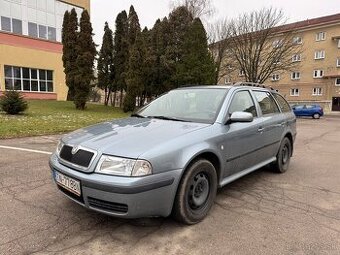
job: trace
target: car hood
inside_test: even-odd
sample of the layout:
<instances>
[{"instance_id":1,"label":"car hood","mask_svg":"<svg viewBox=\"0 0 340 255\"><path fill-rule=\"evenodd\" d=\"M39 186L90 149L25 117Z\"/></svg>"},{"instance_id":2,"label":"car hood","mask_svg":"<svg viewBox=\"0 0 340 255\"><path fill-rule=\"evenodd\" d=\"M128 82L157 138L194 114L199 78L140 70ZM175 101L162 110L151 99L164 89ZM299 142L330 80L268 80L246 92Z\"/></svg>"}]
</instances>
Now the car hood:
<instances>
[{"instance_id":1,"label":"car hood","mask_svg":"<svg viewBox=\"0 0 340 255\"><path fill-rule=\"evenodd\" d=\"M99 153L130 158L137 158L142 154L153 148L185 134L210 126L210 124L196 123L175 121L155 119L130 117L130 118L121 119L103 123L80 129L62 137L63 142L74 146L78 145L98 151Z\"/></svg>"}]
</instances>

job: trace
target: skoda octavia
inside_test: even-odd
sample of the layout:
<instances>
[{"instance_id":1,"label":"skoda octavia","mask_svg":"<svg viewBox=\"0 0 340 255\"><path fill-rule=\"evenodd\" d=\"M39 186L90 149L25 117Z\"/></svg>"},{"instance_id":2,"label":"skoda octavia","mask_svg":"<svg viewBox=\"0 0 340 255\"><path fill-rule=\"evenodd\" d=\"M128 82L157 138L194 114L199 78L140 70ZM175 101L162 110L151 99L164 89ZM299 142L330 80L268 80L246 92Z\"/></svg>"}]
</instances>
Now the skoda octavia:
<instances>
[{"instance_id":1,"label":"skoda octavia","mask_svg":"<svg viewBox=\"0 0 340 255\"><path fill-rule=\"evenodd\" d=\"M50 166L54 180L59 190L72 200L85 207L96 211L118 217L131 218L173 215L178 220L187 224L193 224L202 220L208 213L213 204L217 189L249 173L269 164L272 169L279 173L283 173L288 169L293 150L293 146L296 134L296 118L289 105L283 97L275 91L255 84L239 84L235 86L209 86L189 87L173 90L159 97L127 118L109 121L81 129L66 135L61 139L54 154L50 157Z\"/></svg>"}]
</instances>

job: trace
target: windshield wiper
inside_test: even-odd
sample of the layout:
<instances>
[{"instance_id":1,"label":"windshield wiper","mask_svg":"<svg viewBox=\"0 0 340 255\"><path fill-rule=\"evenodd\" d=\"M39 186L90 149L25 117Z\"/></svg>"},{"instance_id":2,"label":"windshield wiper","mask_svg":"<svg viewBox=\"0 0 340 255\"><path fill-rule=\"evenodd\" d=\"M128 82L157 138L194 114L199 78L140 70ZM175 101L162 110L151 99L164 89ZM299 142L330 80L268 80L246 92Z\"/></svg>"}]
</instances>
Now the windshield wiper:
<instances>
[{"instance_id":1,"label":"windshield wiper","mask_svg":"<svg viewBox=\"0 0 340 255\"><path fill-rule=\"evenodd\" d=\"M190 122L192 121L176 118L176 117L160 116L147 116L145 117L152 118L166 120L179 121L186 122Z\"/></svg>"},{"instance_id":2,"label":"windshield wiper","mask_svg":"<svg viewBox=\"0 0 340 255\"><path fill-rule=\"evenodd\" d=\"M130 115L132 117L145 118L148 116L144 116L137 113L134 113Z\"/></svg>"}]
</instances>

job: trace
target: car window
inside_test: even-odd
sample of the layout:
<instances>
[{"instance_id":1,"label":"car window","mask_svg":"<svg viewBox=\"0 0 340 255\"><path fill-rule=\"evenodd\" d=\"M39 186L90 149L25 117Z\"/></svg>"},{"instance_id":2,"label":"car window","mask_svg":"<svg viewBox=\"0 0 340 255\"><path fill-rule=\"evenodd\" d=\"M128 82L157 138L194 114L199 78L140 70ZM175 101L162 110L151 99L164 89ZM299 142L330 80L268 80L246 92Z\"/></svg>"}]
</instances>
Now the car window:
<instances>
[{"instance_id":1,"label":"car window","mask_svg":"<svg viewBox=\"0 0 340 255\"><path fill-rule=\"evenodd\" d=\"M242 112L247 112L252 113L255 118L257 115L255 105L249 91L240 91L235 94L231 102L228 113L229 113L230 116L233 112L239 111Z\"/></svg>"},{"instance_id":2,"label":"car window","mask_svg":"<svg viewBox=\"0 0 340 255\"><path fill-rule=\"evenodd\" d=\"M309 109L315 108L315 106L311 105L307 105L306 108Z\"/></svg>"},{"instance_id":3,"label":"car window","mask_svg":"<svg viewBox=\"0 0 340 255\"><path fill-rule=\"evenodd\" d=\"M280 95L276 93L273 93L274 98L276 99L280 106L282 110L282 112L290 112L291 110L290 106L289 105L285 99Z\"/></svg>"},{"instance_id":4,"label":"car window","mask_svg":"<svg viewBox=\"0 0 340 255\"><path fill-rule=\"evenodd\" d=\"M299 110L303 109L304 106L300 105L298 105L296 106L293 107L297 110Z\"/></svg>"},{"instance_id":5,"label":"car window","mask_svg":"<svg viewBox=\"0 0 340 255\"><path fill-rule=\"evenodd\" d=\"M262 91L254 91L255 98L256 98L260 106L263 115L276 113L280 112L280 111L277 105L274 100L268 92Z\"/></svg>"}]
</instances>

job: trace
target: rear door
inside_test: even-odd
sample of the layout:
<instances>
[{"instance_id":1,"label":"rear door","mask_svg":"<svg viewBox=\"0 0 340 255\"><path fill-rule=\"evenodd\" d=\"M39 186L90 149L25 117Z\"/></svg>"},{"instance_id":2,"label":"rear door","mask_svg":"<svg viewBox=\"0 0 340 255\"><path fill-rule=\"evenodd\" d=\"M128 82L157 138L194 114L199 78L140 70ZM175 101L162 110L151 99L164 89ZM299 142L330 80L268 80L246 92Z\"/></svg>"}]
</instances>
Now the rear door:
<instances>
[{"instance_id":1,"label":"rear door","mask_svg":"<svg viewBox=\"0 0 340 255\"><path fill-rule=\"evenodd\" d=\"M253 94L259 106L261 112L261 116L259 117L261 125L258 130L261 136L261 147L258 151L258 157L261 162L268 160L276 156L281 140L285 127L286 121L285 114L282 114L276 102L272 96L269 91L253 90Z\"/></svg>"}]
</instances>

